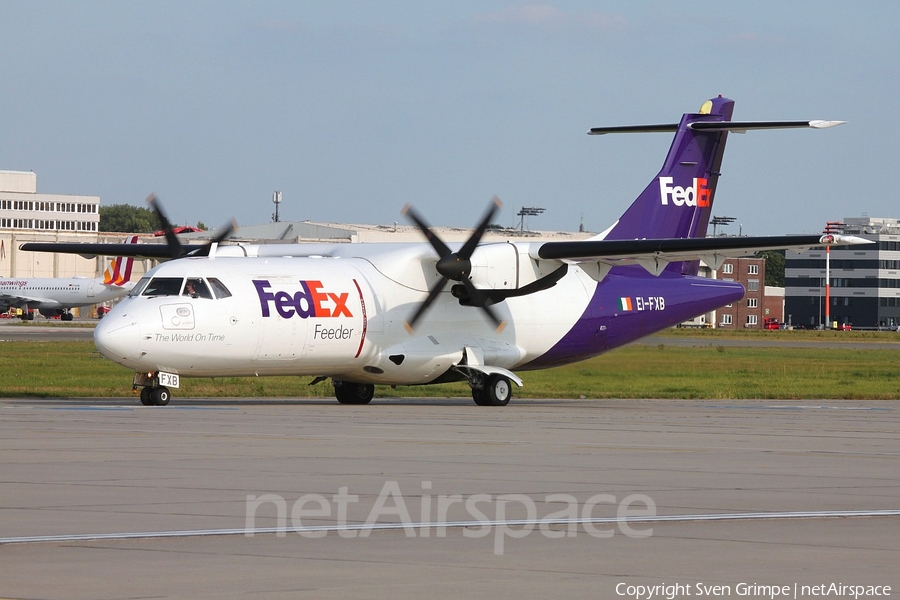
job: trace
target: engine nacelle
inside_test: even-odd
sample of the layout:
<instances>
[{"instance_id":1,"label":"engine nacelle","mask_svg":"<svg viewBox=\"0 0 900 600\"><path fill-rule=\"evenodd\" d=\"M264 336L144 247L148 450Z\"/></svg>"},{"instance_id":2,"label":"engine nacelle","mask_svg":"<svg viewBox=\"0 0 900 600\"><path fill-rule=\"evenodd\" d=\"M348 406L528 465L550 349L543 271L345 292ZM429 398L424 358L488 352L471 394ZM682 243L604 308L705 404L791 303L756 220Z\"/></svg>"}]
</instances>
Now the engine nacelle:
<instances>
[{"instance_id":1,"label":"engine nacelle","mask_svg":"<svg viewBox=\"0 0 900 600\"><path fill-rule=\"evenodd\" d=\"M515 244L504 242L480 245L471 258L472 267L471 280L477 289L517 289L528 285L550 274L560 267L559 262L538 260L529 256L530 248L528 244Z\"/></svg>"}]
</instances>

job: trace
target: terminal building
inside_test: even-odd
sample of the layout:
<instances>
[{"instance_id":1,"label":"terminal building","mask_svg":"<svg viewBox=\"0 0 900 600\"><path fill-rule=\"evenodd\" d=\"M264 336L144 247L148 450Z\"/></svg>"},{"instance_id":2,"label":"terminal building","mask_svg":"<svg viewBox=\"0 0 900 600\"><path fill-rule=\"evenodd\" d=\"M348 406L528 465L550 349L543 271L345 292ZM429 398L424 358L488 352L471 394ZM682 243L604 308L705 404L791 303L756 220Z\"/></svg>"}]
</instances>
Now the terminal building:
<instances>
[{"instance_id":1,"label":"terminal building","mask_svg":"<svg viewBox=\"0 0 900 600\"><path fill-rule=\"evenodd\" d=\"M75 276L96 277L98 269L98 261L85 259L77 256L20 252L17 247L26 241L55 242L94 242L98 240L99 226L99 196L47 194L37 193L37 177L34 172L0 171L0 277L71 277Z\"/></svg>"},{"instance_id":2,"label":"terminal building","mask_svg":"<svg viewBox=\"0 0 900 600\"><path fill-rule=\"evenodd\" d=\"M875 244L837 247L831 249L829 262L831 283L828 312L830 323L826 323L825 281L826 277L826 250L822 248L801 252L787 250L785 259L785 313L795 327L801 325L808 328L853 326L853 328L894 329L900 326L900 219L867 217L844 218L843 233L871 240Z\"/></svg>"}]
</instances>

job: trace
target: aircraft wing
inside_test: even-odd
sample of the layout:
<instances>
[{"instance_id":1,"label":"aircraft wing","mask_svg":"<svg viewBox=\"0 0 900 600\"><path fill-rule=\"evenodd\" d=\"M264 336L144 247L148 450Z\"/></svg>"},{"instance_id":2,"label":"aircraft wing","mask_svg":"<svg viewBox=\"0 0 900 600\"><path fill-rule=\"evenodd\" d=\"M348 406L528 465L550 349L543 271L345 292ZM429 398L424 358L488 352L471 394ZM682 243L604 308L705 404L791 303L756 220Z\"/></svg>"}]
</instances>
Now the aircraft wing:
<instances>
[{"instance_id":1,"label":"aircraft wing","mask_svg":"<svg viewBox=\"0 0 900 600\"><path fill-rule=\"evenodd\" d=\"M20 245L20 249L27 251L50 252L69 254L76 254L89 259L98 256L116 256L166 260L175 258L169 245L163 244L92 243L27 242ZM201 251L208 251L209 244L186 244L180 246L180 256L190 256Z\"/></svg>"},{"instance_id":2,"label":"aircraft wing","mask_svg":"<svg viewBox=\"0 0 900 600\"><path fill-rule=\"evenodd\" d=\"M810 235L660 239L624 240L595 240L546 242L540 245L534 258L580 265L595 263L608 267L630 264L640 264L652 273L659 274L669 262L702 260L714 269L718 269L725 259L744 256L765 250L804 249L818 246L837 245L870 244L875 242L852 236L834 234Z\"/></svg>"},{"instance_id":3,"label":"aircraft wing","mask_svg":"<svg viewBox=\"0 0 900 600\"><path fill-rule=\"evenodd\" d=\"M8 292L0 292L0 305L17 306L23 306L27 303L32 304L45 302L46 299L30 296L16 294L12 294Z\"/></svg>"}]
</instances>

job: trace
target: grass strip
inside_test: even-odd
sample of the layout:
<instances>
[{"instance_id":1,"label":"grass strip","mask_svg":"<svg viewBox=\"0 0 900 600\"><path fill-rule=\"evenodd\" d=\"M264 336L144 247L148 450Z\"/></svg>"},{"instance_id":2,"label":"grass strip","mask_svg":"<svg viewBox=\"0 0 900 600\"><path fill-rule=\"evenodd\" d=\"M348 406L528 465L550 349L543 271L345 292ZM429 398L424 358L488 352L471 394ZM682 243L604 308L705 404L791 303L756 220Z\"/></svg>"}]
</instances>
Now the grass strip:
<instances>
[{"instance_id":1,"label":"grass strip","mask_svg":"<svg viewBox=\"0 0 900 600\"><path fill-rule=\"evenodd\" d=\"M587 361L553 369L520 373L526 385L513 391L517 397L542 398L805 399L900 399L900 372L897 349L738 348L713 345L690 347L631 345ZM0 342L0 397L131 397L132 372L101 357L91 342ZM330 382L308 387L311 377L227 377L223 378L184 378L174 397L333 397ZM429 386L397 387L377 386L377 397L454 397L471 395L466 383Z\"/></svg>"}]
</instances>

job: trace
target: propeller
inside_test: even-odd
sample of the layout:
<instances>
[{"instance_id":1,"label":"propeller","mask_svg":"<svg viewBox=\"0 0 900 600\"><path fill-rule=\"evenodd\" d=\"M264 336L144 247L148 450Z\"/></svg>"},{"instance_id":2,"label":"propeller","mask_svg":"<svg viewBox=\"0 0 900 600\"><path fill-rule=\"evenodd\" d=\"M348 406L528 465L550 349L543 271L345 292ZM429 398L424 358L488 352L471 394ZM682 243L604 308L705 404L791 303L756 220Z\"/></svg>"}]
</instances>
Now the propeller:
<instances>
[{"instance_id":1,"label":"propeller","mask_svg":"<svg viewBox=\"0 0 900 600\"><path fill-rule=\"evenodd\" d=\"M472 270L471 258L495 213L503 204L495 195L491 204L471 236L457 252L453 252L434 232L428 224L407 204L401 213L408 216L423 233L426 239L438 254L439 258L435 267L441 278L430 290L426 297L409 320L404 324L407 330L412 332L415 325L443 290L449 280L457 281L464 286L466 305L480 307L499 332L506 326L489 306L492 302L487 292L477 289L469 278ZM456 292L455 297L461 297Z\"/></svg>"},{"instance_id":2,"label":"propeller","mask_svg":"<svg viewBox=\"0 0 900 600\"><path fill-rule=\"evenodd\" d=\"M155 194L151 194L146 200L162 225L171 258L175 259L188 256L209 256L210 251L217 245L232 235L237 227L234 219L212 238L208 244L187 246L182 245L175 233L172 225L162 209L160 202Z\"/></svg>"}]
</instances>

